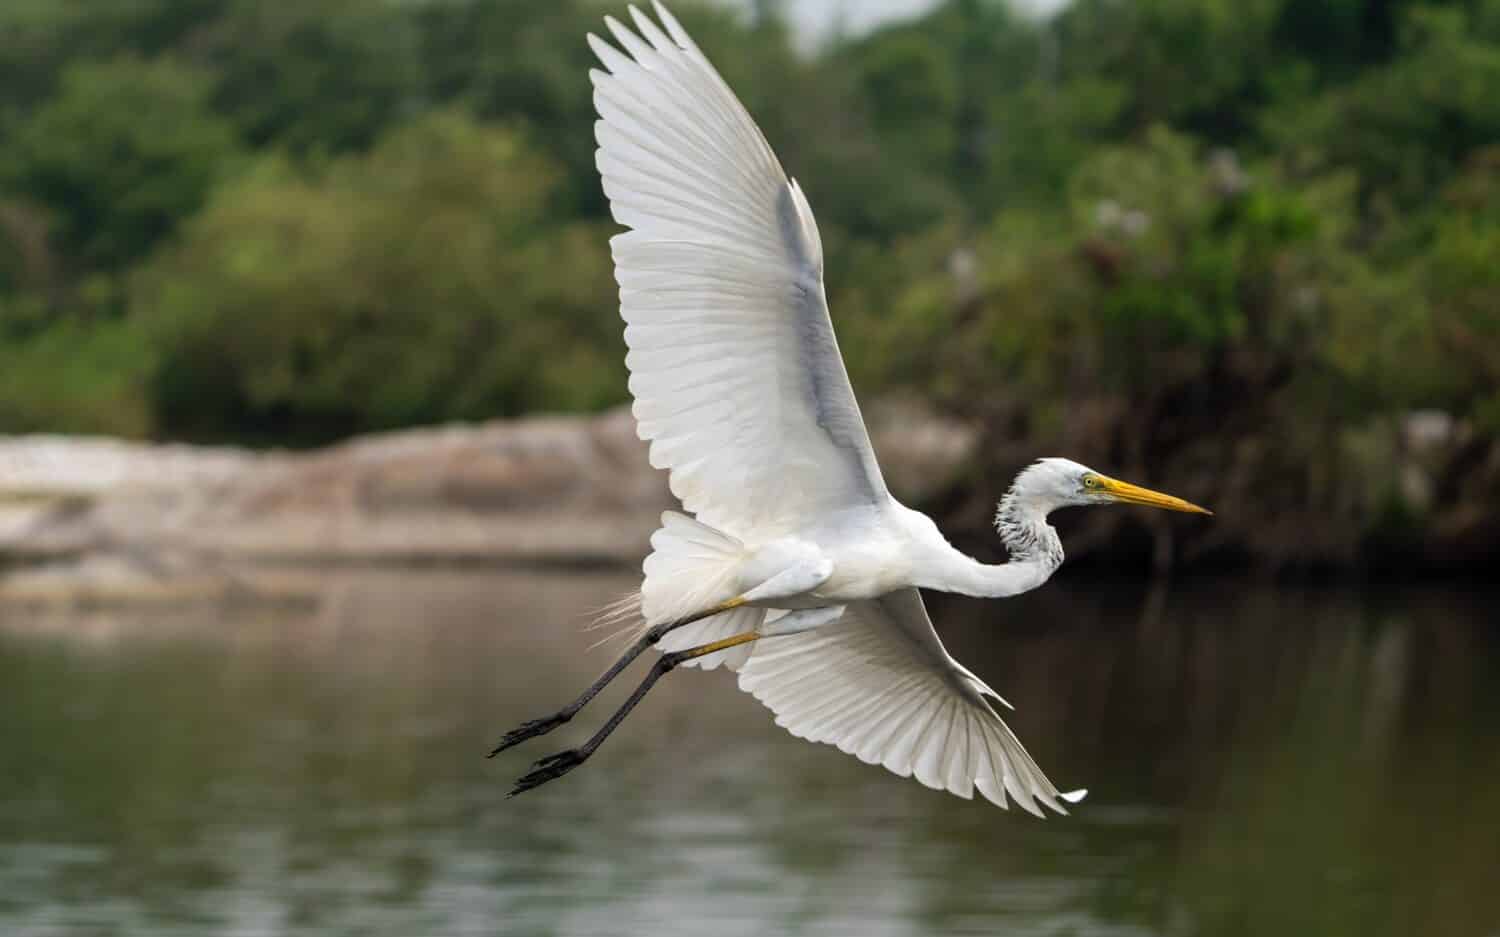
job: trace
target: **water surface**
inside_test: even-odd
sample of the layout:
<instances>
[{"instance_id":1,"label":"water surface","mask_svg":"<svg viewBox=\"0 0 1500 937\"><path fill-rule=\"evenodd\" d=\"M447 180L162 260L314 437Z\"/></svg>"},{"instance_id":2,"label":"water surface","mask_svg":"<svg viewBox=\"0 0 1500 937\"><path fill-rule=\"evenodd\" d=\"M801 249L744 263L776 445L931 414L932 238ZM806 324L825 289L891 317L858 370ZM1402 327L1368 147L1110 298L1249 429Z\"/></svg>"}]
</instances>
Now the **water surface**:
<instances>
[{"instance_id":1,"label":"water surface","mask_svg":"<svg viewBox=\"0 0 1500 937\"><path fill-rule=\"evenodd\" d=\"M490 762L481 755L505 728L563 702L608 662L581 627L589 612L633 585L629 576L571 573L378 571L302 577L292 595L247 589L244 600L188 606L0 605L0 934L11 935L735 935L1500 935L1500 640L1490 596L1452 591L1314 592L1221 583L1154 592L1066 575L1035 597L1005 602L932 601L949 648L1019 707L1009 720L1056 782L1093 791L1072 817L1045 821L936 793L785 733L722 672L672 674L583 770L517 800L502 795L533 758L584 739L632 679L564 730Z\"/></svg>"}]
</instances>

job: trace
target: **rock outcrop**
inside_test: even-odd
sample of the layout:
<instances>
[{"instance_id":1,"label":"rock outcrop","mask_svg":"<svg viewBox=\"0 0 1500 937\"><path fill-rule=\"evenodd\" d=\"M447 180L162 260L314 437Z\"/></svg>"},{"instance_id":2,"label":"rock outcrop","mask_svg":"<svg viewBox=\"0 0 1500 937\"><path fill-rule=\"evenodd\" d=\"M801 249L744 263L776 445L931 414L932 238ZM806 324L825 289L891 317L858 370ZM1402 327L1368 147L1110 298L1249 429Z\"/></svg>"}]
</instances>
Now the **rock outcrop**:
<instances>
[{"instance_id":1,"label":"rock outcrop","mask_svg":"<svg viewBox=\"0 0 1500 937\"><path fill-rule=\"evenodd\" d=\"M292 452L134 443L116 440L37 436L0 438L0 559L27 566L65 561L117 574L123 568L183 570L226 561L270 563L489 562L552 564L634 564L644 555L660 511L673 505L663 473L651 468L628 410L620 408L596 417L545 417L410 430L364 437L311 452ZM870 422L893 488L912 498L950 481L973 447L972 431L908 404L873 408Z\"/></svg>"}]
</instances>

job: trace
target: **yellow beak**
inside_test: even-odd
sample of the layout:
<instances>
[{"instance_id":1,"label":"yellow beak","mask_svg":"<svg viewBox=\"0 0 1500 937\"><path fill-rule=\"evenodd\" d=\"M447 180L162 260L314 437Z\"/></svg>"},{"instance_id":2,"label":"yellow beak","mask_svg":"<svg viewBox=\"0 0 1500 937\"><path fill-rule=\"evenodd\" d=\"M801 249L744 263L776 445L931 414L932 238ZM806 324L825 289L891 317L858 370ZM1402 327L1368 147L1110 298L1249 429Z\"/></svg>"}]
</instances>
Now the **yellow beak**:
<instances>
[{"instance_id":1,"label":"yellow beak","mask_svg":"<svg viewBox=\"0 0 1500 937\"><path fill-rule=\"evenodd\" d=\"M1098 476L1100 489L1116 501L1123 503L1143 505L1175 511L1202 514L1212 516L1213 512L1179 498L1104 476Z\"/></svg>"}]
</instances>

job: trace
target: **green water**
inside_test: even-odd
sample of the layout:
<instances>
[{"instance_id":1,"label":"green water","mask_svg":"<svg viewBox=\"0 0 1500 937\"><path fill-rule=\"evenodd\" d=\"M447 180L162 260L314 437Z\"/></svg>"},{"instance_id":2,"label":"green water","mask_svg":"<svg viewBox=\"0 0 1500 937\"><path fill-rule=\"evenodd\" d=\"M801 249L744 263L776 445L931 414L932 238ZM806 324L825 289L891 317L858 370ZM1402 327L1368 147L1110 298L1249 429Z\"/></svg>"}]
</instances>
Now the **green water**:
<instances>
[{"instance_id":1,"label":"green water","mask_svg":"<svg viewBox=\"0 0 1500 937\"><path fill-rule=\"evenodd\" d=\"M505 728L563 702L607 662L579 627L586 613L630 586L628 576L489 572L328 574L299 600L258 597L196 607L6 606L0 609L0 934L9 935L713 935L1500 935L1500 629L1494 596L1457 591L1307 592L1225 583L1151 593L1067 576L1024 601L932 603L948 646L1019 707L1010 721L1059 786L1093 790L1073 816L1045 821L950 797L785 735L725 674L674 673L586 767L556 784L511 801L502 794L532 759L582 739L624 691L624 684L570 727L491 762L481 755Z\"/></svg>"}]
</instances>

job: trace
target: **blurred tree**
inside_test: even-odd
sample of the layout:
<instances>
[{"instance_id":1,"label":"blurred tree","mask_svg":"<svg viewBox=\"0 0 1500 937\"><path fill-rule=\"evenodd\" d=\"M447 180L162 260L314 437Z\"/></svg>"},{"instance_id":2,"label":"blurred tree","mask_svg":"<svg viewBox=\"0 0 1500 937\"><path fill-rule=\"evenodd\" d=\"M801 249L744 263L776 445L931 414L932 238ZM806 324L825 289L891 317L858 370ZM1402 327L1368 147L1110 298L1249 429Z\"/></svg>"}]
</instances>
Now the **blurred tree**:
<instances>
[{"instance_id":1,"label":"blurred tree","mask_svg":"<svg viewBox=\"0 0 1500 937\"><path fill-rule=\"evenodd\" d=\"M190 46L194 33L219 15L230 0L114 0L105 4L94 0L12 0L0 6L0 83L6 94L0 98L0 126L19 120L54 92L69 63L90 60L106 60L132 55L148 59Z\"/></svg>"},{"instance_id":2,"label":"blurred tree","mask_svg":"<svg viewBox=\"0 0 1500 937\"><path fill-rule=\"evenodd\" d=\"M958 114L960 103L959 77L950 57L945 55L943 47L918 34L899 31L870 44L858 58L861 90L870 100L874 129L884 136L909 165L932 172L951 168L957 161Z\"/></svg>"},{"instance_id":3,"label":"blurred tree","mask_svg":"<svg viewBox=\"0 0 1500 937\"><path fill-rule=\"evenodd\" d=\"M954 245L930 262L929 278L896 295L897 310L915 301L920 309L895 315L890 325L901 329L885 344L912 357L908 365L892 359L898 373L940 375L945 387L966 398L972 385L1007 377L1030 388L1031 399L1059 401L1081 392L1129 395L1179 379L1203 379L1232 348L1250 352L1284 372L1318 347L1308 339L1318 326L1305 289L1327 273L1329 260L1346 250L1348 203L1339 201L1337 188L1300 193L1273 179L1255 179L1228 150L1205 155L1193 139L1157 127L1139 144L1103 148L1072 173L1066 212L1017 210L1000 215L987 235L971 246ZM921 358L935 348L944 349L939 360L923 365Z\"/></svg>"},{"instance_id":4,"label":"blurred tree","mask_svg":"<svg viewBox=\"0 0 1500 937\"><path fill-rule=\"evenodd\" d=\"M43 211L22 201L0 201L0 297L26 290L41 290L55 284L57 274L55 257L50 244L47 220Z\"/></svg>"},{"instance_id":5,"label":"blurred tree","mask_svg":"<svg viewBox=\"0 0 1500 937\"><path fill-rule=\"evenodd\" d=\"M931 224L940 215L963 215L982 221L1001 205L1053 196L1066 169L1057 170L1059 131L1071 133L1070 102L1060 100L1048 52L1051 35L1041 27L1012 13L1008 5L994 0L949 0L924 19L888 27L850 45L841 55L859 78L858 91L872 115L880 161L889 165L888 175L900 179L897 189L942 191L942 198L927 196L932 209L926 217L899 217L883 234L887 237Z\"/></svg>"},{"instance_id":6,"label":"blurred tree","mask_svg":"<svg viewBox=\"0 0 1500 937\"><path fill-rule=\"evenodd\" d=\"M1230 142L1253 126L1253 111L1265 98L1264 82L1272 75L1274 29L1283 0L1076 0L1061 13L1058 24L1060 66L1065 81L1091 79L1116 86L1121 95L1120 124L1107 129L1135 133L1162 122L1177 126L1215 142Z\"/></svg>"},{"instance_id":7,"label":"blurred tree","mask_svg":"<svg viewBox=\"0 0 1500 937\"><path fill-rule=\"evenodd\" d=\"M1500 144L1479 151L1445 193L1433 249L1423 274L1429 298L1430 326L1438 342L1447 394L1435 402L1459 413L1472 413L1487 435L1500 435Z\"/></svg>"},{"instance_id":8,"label":"blurred tree","mask_svg":"<svg viewBox=\"0 0 1500 937\"><path fill-rule=\"evenodd\" d=\"M120 59L105 63L75 64L64 74L59 93L17 128L0 155L0 190L41 207L53 218L56 242L66 262L77 271L114 270L144 255L183 219L195 212L215 182L233 170L238 153L232 128L205 108L205 75L172 62Z\"/></svg>"},{"instance_id":9,"label":"blurred tree","mask_svg":"<svg viewBox=\"0 0 1500 937\"><path fill-rule=\"evenodd\" d=\"M0 298L0 433L33 432L107 434L135 437L147 435L155 428L150 406L143 390L152 353L142 336L123 321L106 321L70 315L52 315L46 331L30 331L24 338L5 334L16 298Z\"/></svg>"},{"instance_id":10,"label":"blurred tree","mask_svg":"<svg viewBox=\"0 0 1500 937\"><path fill-rule=\"evenodd\" d=\"M1400 56L1388 66L1366 72L1313 101L1291 100L1269 111L1264 121L1281 151L1310 171L1346 166L1358 172L1366 202L1393 200L1406 210L1427 202L1439 192L1470 152L1500 139L1500 25L1500 3L1492 1L1471 11L1418 6L1404 19Z\"/></svg>"},{"instance_id":11,"label":"blurred tree","mask_svg":"<svg viewBox=\"0 0 1500 937\"><path fill-rule=\"evenodd\" d=\"M191 54L217 71L213 100L216 107L231 117L252 146L272 144L297 152L337 152L369 146L385 128L421 106L420 37L407 5L383 0L300 0L294 3L266 3L259 0L232 0L224 14L193 38Z\"/></svg>"},{"instance_id":12,"label":"blurred tree","mask_svg":"<svg viewBox=\"0 0 1500 937\"><path fill-rule=\"evenodd\" d=\"M421 5L415 10L421 24L421 59L428 95L437 102L464 104L482 119L505 122L524 120L531 135L564 170L555 192L561 210L602 216L605 205L594 171L592 86L587 71L598 66L583 38L588 31L600 32L599 9L578 0L561 0L540 4L526 0L449 0Z\"/></svg>"},{"instance_id":13,"label":"blurred tree","mask_svg":"<svg viewBox=\"0 0 1500 937\"><path fill-rule=\"evenodd\" d=\"M275 158L221 191L176 248L160 256L138 279L133 310L162 352L152 391L164 430L201 437L265 434L312 442L355 431L448 419L472 419L539 408L588 409L623 396L622 352L604 231L550 218L547 209L558 171L516 132L484 128L457 114L440 112L391 134L367 157L346 157L310 174Z\"/></svg>"}]
</instances>

